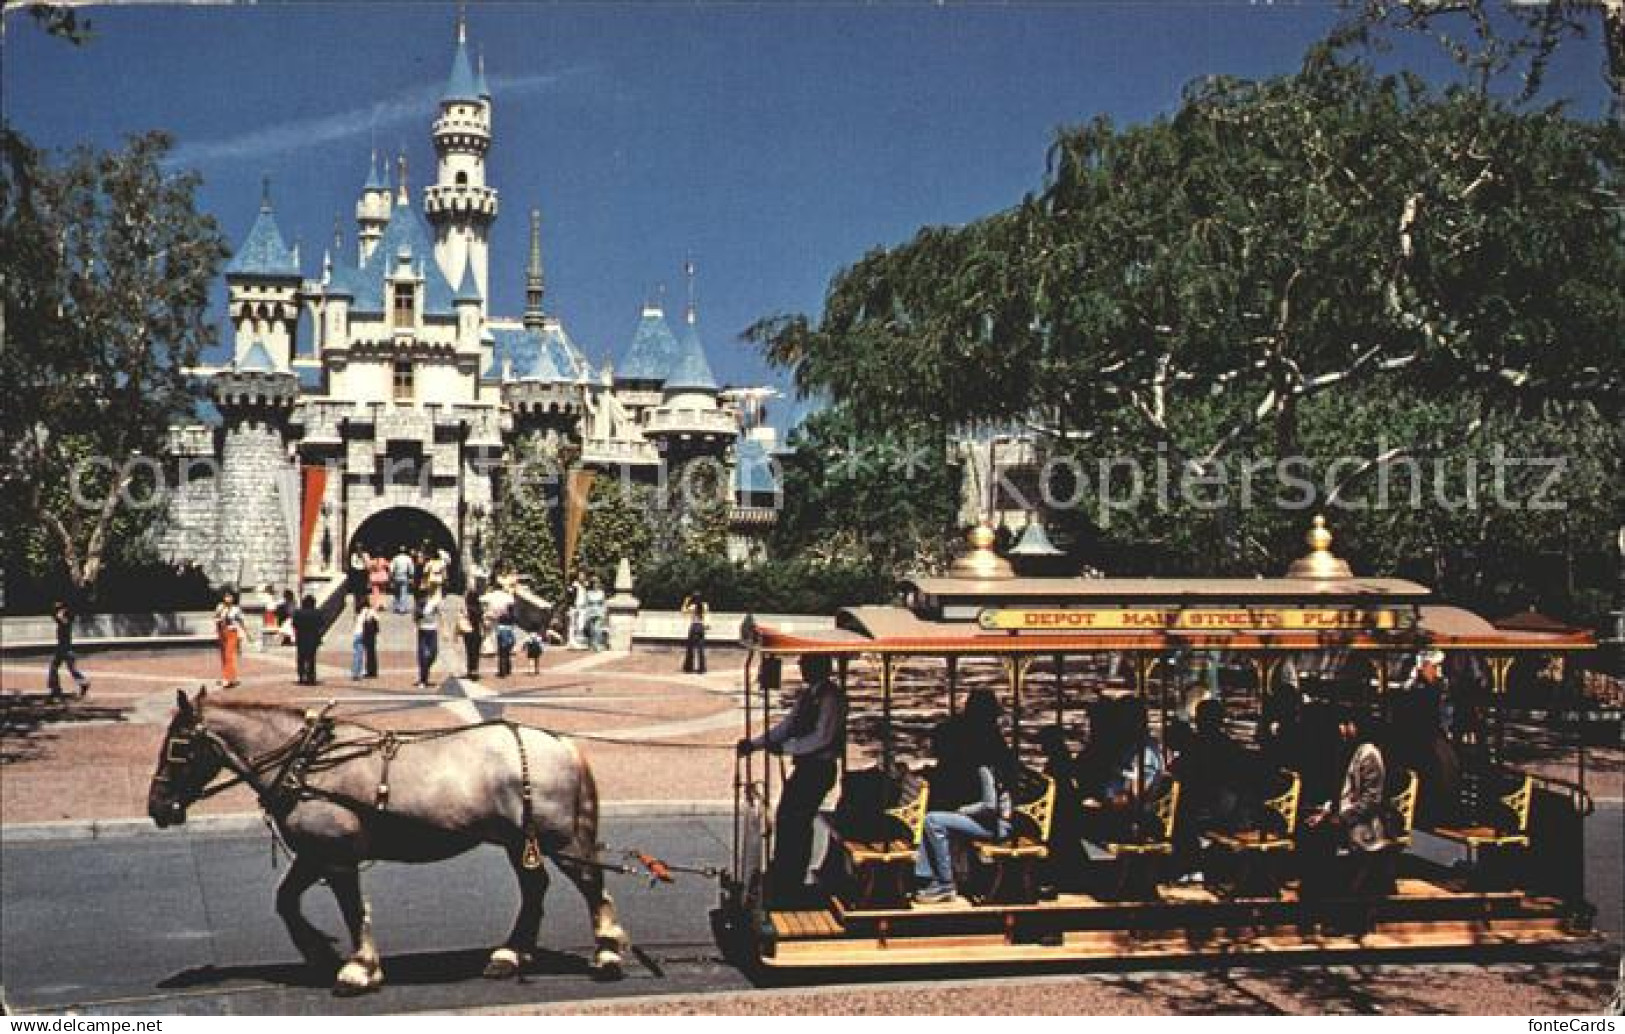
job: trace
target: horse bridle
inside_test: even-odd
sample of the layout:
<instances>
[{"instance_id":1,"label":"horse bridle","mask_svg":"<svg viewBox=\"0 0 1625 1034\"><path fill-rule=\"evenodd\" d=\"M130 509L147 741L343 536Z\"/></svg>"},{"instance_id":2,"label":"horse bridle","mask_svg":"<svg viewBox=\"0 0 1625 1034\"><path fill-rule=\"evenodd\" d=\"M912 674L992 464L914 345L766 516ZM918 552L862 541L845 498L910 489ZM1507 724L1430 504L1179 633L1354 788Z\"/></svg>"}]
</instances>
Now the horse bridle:
<instances>
[{"instance_id":1,"label":"horse bridle","mask_svg":"<svg viewBox=\"0 0 1625 1034\"><path fill-rule=\"evenodd\" d=\"M262 806L274 814L286 811L299 797L304 788L304 778L310 763L331 738L332 721L327 714L334 705L330 703L320 711L306 711L304 728L280 745L256 757L246 758L210 727L200 713L185 732L173 732L165 739L164 758L169 765L188 766L198 759L193 752L199 741L212 748L232 775L221 781L193 789L182 785L178 796L184 808L245 783L254 790ZM156 774L154 781L171 784L167 766ZM279 764L281 769L267 782L263 776Z\"/></svg>"}]
</instances>

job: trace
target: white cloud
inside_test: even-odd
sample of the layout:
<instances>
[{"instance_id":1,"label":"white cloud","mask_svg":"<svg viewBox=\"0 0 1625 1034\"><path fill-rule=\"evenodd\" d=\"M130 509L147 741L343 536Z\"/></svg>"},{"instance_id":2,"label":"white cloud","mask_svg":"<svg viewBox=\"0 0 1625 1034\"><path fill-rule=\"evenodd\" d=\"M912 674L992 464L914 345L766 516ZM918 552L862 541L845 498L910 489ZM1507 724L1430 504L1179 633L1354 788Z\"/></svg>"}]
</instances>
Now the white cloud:
<instances>
[{"instance_id":1,"label":"white cloud","mask_svg":"<svg viewBox=\"0 0 1625 1034\"><path fill-rule=\"evenodd\" d=\"M223 139L180 142L168 159L169 166L188 168L262 159L268 156L291 153L373 133L426 118L435 110L443 86L436 85L408 90L373 105L259 128ZM493 78L489 80L496 102L547 91L572 73L568 71L552 74Z\"/></svg>"}]
</instances>

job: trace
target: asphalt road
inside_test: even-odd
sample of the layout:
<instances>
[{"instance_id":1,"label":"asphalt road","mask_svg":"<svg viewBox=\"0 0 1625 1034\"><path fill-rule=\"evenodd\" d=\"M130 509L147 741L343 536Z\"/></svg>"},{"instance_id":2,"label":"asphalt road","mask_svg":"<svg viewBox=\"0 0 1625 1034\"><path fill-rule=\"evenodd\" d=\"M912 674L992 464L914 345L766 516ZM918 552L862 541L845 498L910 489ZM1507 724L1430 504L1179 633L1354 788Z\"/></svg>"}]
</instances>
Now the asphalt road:
<instances>
[{"instance_id":1,"label":"asphalt road","mask_svg":"<svg viewBox=\"0 0 1625 1034\"><path fill-rule=\"evenodd\" d=\"M491 982L478 978L490 949L506 935L518 900L506 861L492 848L434 865L379 864L364 875L388 982L380 994L338 1000L301 965L271 907L275 881L267 836L155 832L97 841L0 842L0 978L9 1008L20 1012L278 1014L394 1013L638 995L675 995L748 989L749 981L718 958L707 916L716 903L716 883L693 875L656 888L631 877L610 877L623 921L641 951L619 983L596 983L587 971L591 934L582 900L562 878L553 881L542 938L548 952L520 982ZM610 820L603 837L619 847L637 846L674 862L715 866L727 859L730 820L722 816ZM1600 926L1617 946L1625 920L1624 814L1618 802L1601 804L1587 828L1588 881ZM343 929L330 895L319 886L306 895L306 915L333 934Z\"/></svg>"},{"instance_id":2,"label":"asphalt road","mask_svg":"<svg viewBox=\"0 0 1625 1034\"><path fill-rule=\"evenodd\" d=\"M572 885L557 876L548 894L538 971L512 983L479 978L489 952L506 936L517 908L518 892L504 856L491 847L433 865L378 864L363 874L388 983L381 992L357 999L337 999L303 967L273 909L273 891L281 873L272 871L268 836L154 833L97 841L0 843L0 981L11 1011L41 1011L284 1014L443 1010L526 1002L745 988L749 983L718 959L707 916L718 900L715 880L681 875L674 884L651 888L645 880L611 875L611 891L643 959L628 958L625 980L598 983L586 972L592 941L586 907ZM731 820L726 817L609 820L602 835L609 844L640 847L675 863L717 864L728 856ZM344 928L330 892L318 885L305 895L305 914L331 934Z\"/></svg>"}]
</instances>

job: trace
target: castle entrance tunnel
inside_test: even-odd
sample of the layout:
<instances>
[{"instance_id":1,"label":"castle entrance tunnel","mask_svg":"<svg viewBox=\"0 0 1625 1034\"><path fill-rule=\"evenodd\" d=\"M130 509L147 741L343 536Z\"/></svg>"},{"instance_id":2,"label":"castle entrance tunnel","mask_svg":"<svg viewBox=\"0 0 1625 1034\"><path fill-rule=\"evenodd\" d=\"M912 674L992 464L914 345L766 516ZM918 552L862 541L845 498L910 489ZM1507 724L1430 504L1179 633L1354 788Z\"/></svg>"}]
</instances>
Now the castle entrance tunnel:
<instances>
[{"instance_id":1,"label":"castle entrance tunnel","mask_svg":"<svg viewBox=\"0 0 1625 1034\"><path fill-rule=\"evenodd\" d=\"M422 509L403 506L381 510L363 521L352 536L347 553L360 550L374 556L393 557L402 546L410 552L421 549L432 551L444 550L452 558L447 580L447 592L461 592L464 586L463 573L459 551L453 534L440 519Z\"/></svg>"}]
</instances>

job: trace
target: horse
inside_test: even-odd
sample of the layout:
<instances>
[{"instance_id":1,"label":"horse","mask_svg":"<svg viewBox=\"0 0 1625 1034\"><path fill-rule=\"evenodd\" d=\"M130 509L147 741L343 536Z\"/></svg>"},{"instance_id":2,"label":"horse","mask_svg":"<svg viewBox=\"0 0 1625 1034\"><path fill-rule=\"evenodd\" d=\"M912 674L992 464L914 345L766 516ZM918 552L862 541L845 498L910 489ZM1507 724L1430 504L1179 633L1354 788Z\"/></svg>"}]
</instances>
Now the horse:
<instances>
[{"instance_id":1,"label":"horse","mask_svg":"<svg viewBox=\"0 0 1625 1034\"><path fill-rule=\"evenodd\" d=\"M520 907L508 940L492 951L483 975L494 979L514 976L533 959L549 880L543 856L565 874L586 900L594 933L593 972L604 980L621 976L622 954L629 946L598 864L598 796L591 769L569 739L504 720L444 730L392 732L316 712L269 704L211 701L201 688L193 700L180 689L149 792L148 814L159 828L182 824L192 803L241 782L253 788L293 861L277 890L275 906L295 946L309 964L336 972L334 992L356 995L382 986L383 972L358 874L363 862L382 860L419 863L448 859L485 843L504 849L519 883ZM306 920L300 910L300 897L318 879L328 882L352 939L354 952L341 962L329 937Z\"/></svg>"}]
</instances>

